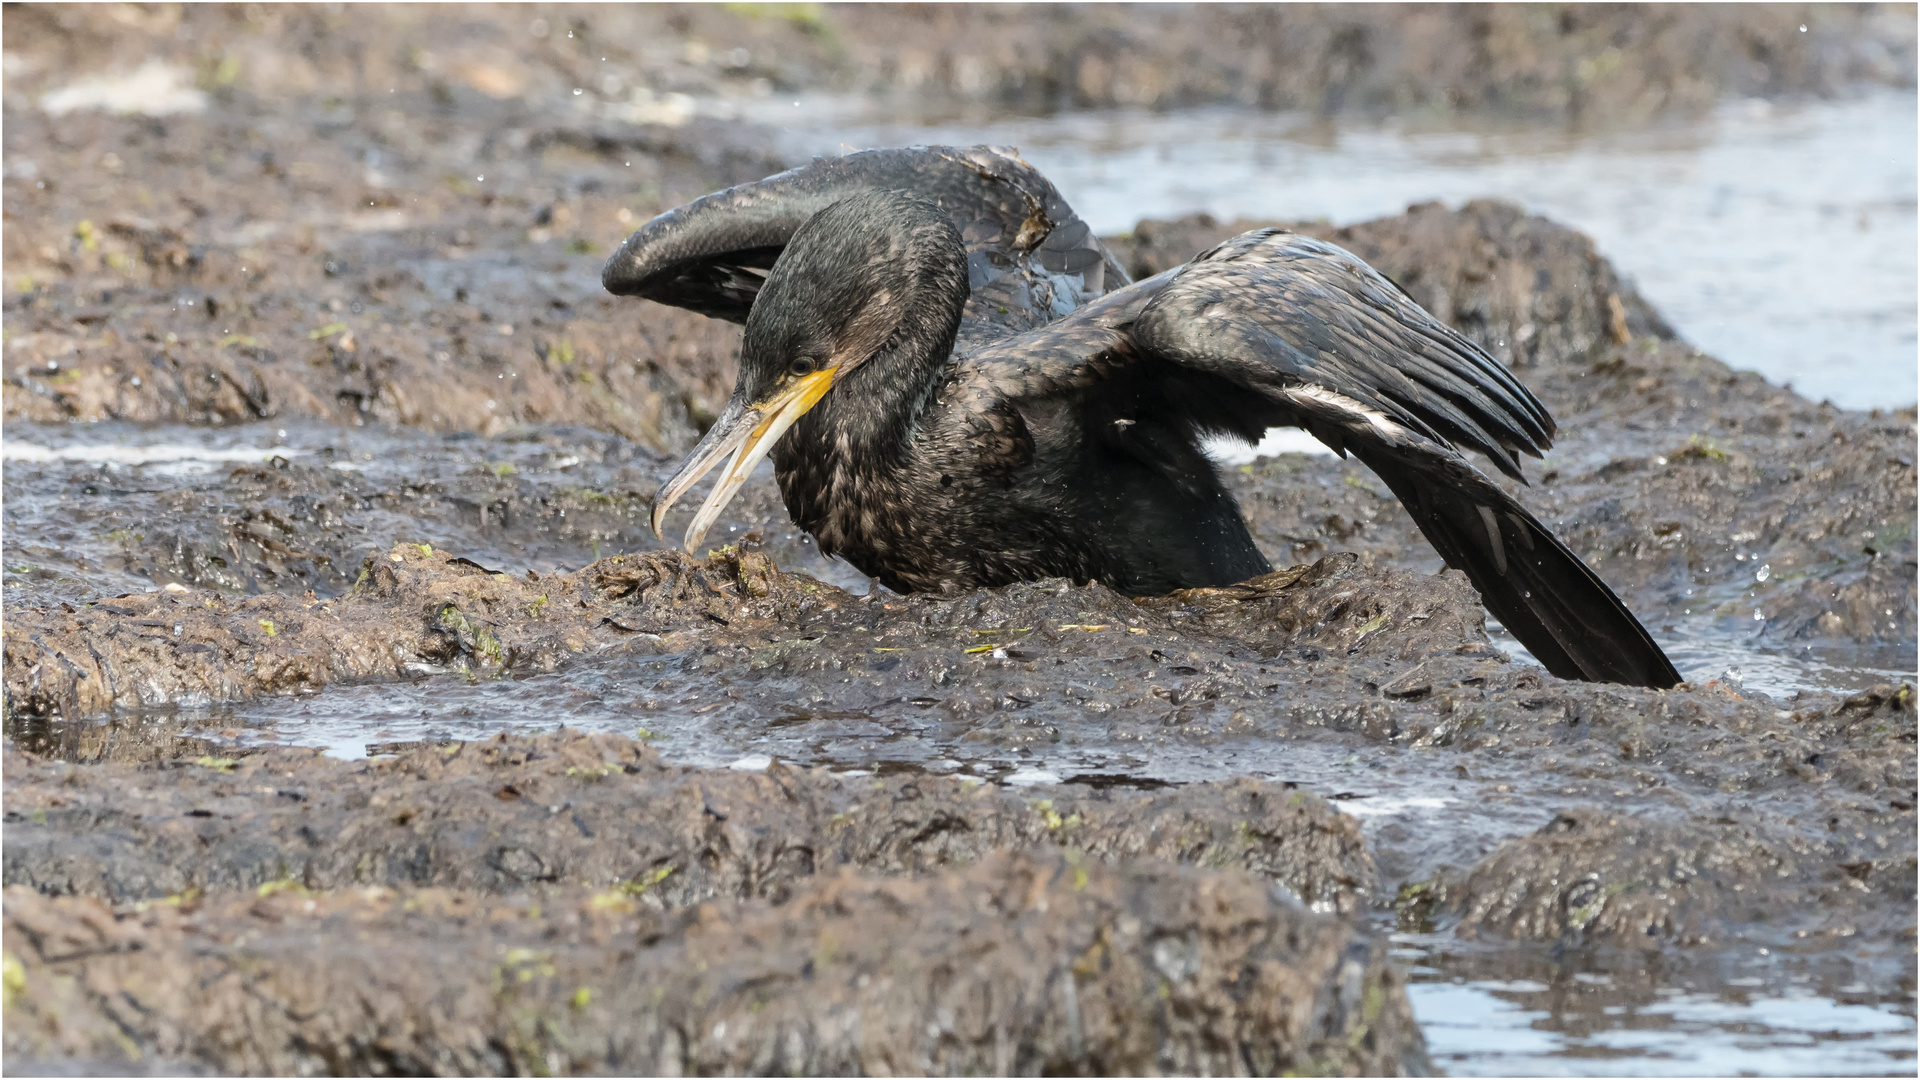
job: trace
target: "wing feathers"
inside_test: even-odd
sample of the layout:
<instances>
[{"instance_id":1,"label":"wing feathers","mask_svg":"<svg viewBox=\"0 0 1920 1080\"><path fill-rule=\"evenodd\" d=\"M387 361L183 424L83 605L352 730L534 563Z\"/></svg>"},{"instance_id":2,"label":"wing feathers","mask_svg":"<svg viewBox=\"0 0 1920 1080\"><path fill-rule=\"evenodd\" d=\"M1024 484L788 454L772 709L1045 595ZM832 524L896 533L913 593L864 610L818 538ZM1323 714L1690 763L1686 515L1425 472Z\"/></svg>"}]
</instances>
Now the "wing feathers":
<instances>
[{"instance_id":1,"label":"wing feathers","mask_svg":"<svg viewBox=\"0 0 1920 1080\"><path fill-rule=\"evenodd\" d=\"M1007 275L1003 268L1034 269L1038 276L1054 275L1041 289L1030 288L1025 281L1002 283L993 296L993 310L1026 306L1029 326L1053 317L1059 309L1128 284L1126 273L1047 179L1010 149L985 147L916 147L859 152L836 158L822 158L800 168L706 196L654 218L632 234L603 268L603 286L613 294L639 296L731 321L744 322L759 288L759 277L742 270L770 268L792 234L814 214L851 195L878 188L911 191L939 204L951 214L988 279Z\"/></svg>"},{"instance_id":2,"label":"wing feathers","mask_svg":"<svg viewBox=\"0 0 1920 1080\"><path fill-rule=\"evenodd\" d=\"M1317 389L1302 388L1287 395L1297 408L1313 411L1317 425L1343 428L1343 445L1385 481L1448 564L1467 573L1489 610L1554 674L1567 678L1669 688L1682 680L1668 658L1612 590L1526 509L1454 451L1425 440L1384 417L1359 410L1351 400Z\"/></svg>"},{"instance_id":3,"label":"wing feathers","mask_svg":"<svg viewBox=\"0 0 1920 1080\"><path fill-rule=\"evenodd\" d=\"M1549 445L1555 427L1545 408L1493 357L1428 314L1396 287L1347 252L1313 239L1267 231L1239 236L1184 267L1142 306L1126 332L1141 354L1228 379L1272 401L1274 422L1295 422L1341 453L1352 453L1386 482L1448 564L1467 573L1491 612L1551 671L1563 677L1667 687L1680 681L1669 659L1605 583L1508 493L1471 465L1453 444L1485 453L1502 471L1521 479L1515 452L1537 455Z\"/></svg>"},{"instance_id":4,"label":"wing feathers","mask_svg":"<svg viewBox=\"0 0 1920 1080\"><path fill-rule=\"evenodd\" d=\"M1551 444L1552 422L1545 408L1492 356L1427 313L1389 281L1339 247L1306 237L1266 229L1229 240L1190 263L1152 300L1131 331L1150 351L1236 369L1262 383L1314 383L1354 399L1440 442L1455 441L1487 455L1504 472L1520 477L1515 452L1537 455Z\"/></svg>"}]
</instances>

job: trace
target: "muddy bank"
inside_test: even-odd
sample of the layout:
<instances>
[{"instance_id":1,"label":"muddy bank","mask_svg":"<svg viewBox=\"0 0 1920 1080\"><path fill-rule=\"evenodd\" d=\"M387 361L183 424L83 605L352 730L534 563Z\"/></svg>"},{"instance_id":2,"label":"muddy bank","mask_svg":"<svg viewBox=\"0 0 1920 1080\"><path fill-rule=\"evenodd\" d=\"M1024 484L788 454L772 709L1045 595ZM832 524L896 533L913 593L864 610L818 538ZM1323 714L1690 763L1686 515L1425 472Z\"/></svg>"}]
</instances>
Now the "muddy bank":
<instances>
[{"instance_id":1,"label":"muddy bank","mask_svg":"<svg viewBox=\"0 0 1920 1080\"><path fill-rule=\"evenodd\" d=\"M254 9L263 29L238 8L138 13L98 20L88 12L8 13L5 415L10 419L165 421L208 425L303 416L348 426L385 422L439 431L496 434L522 422L581 423L660 449L697 437L707 405L730 390L734 330L664 308L643 319L599 290L598 269L611 247L653 213L716 188L786 168L756 130L707 120L674 125L580 111L570 95L487 94L420 73L435 61L397 28L432 12ZM63 50L80 45L90 64L122 50L161 60L175 47L217 51L198 88L192 64L159 79L182 105L139 116L154 90L121 112L42 109L37 87L77 70ZM457 15L428 46L471 39L459 28L509 16L497 7ZM375 53L415 72L372 88L364 62ZM235 43L205 21L257 35Z\"/></svg>"},{"instance_id":2,"label":"muddy bank","mask_svg":"<svg viewBox=\"0 0 1920 1080\"><path fill-rule=\"evenodd\" d=\"M8 1052L115 1058L151 1053L248 1073L708 1073L1310 1072L1397 1075L1429 1069L1400 982L1381 943L1342 922L1275 900L1257 879L1140 862L1121 867L1055 854L994 856L970 868L906 880L837 874L804 883L784 905L717 903L660 916L618 892L507 898L442 890L230 893L115 915L95 900L52 900L21 889L7 893Z\"/></svg>"},{"instance_id":3,"label":"muddy bank","mask_svg":"<svg viewBox=\"0 0 1920 1080\"><path fill-rule=\"evenodd\" d=\"M670 94L726 99L813 90L854 91L927 105L967 103L1032 110L1225 103L1337 115L1398 111L1489 114L1599 126L1702 110L1725 96L1832 95L1861 82L1911 87L1916 71L1911 5L1789 5L1759 7L1334 5L1115 8L1091 5L980 9L958 6L792 5L756 9L661 5L628 10L586 6L338 11L322 7L163 9L127 15L26 9L7 16L9 45L32 60L10 70L7 90L35 93L105 60L128 69L155 55L197 72L207 88L223 95L291 96L323 88L363 96L392 87L447 96L561 98L576 87L587 108L674 119L686 115Z\"/></svg>"},{"instance_id":4,"label":"muddy bank","mask_svg":"<svg viewBox=\"0 0 1920 1080\"><path fill-rule=\"evenodd\" d=\"M178 584L238 596L266 592L339 596L352 588L366 559L402 542L457 547L470 558L522 572L577 568L602 547L609 553L655 546L645 520L664 457L625 440L579 429L548 429L498 441L408 433L378 440L384 453L352 450L340 431L295 425L296 440L311 432L326 445L298 449L257 426L246 433L265 438L258 464L171 462L156 466L8 461L9 495L61 506L57 531L24 536L10 546L9 602L15 607L81 600L123 591ZM62 445L64 430L17 423L13 438ZM811 569L784 545L779 553Z\"/></svg>"},{"instance_id":5,"label":"muddy bank","mask_svg":"<svg viewBox=\"0 0 1920 1080\"><path fill-rule=\"evenodd\" d=\"M468 432L439 435L404 428L344 429L320 423L284 420L210 430L168 432L112 423L82 428L14 422L8 432L15 445L30 444L41 458L11 457L5 468L5 493L16 514L32 504L48 510L35 527L10 529L5 581L9 607L44 606L172 585L214 590L229 596L310 591L326 600L351 589L366 559L403 542L450 549L490 567L544 575L575 570L604 555L658 548L647 521L653 495L675 459L614 435L571 426L524 427L490 440ZM828 559L794 527L771 481L755 480L715 527L716 543L753 535L778 566L865 588L865 577ZM102 444L123 460L86 460Z\"/></svg>"},{"instance_id":6,"label":"muddy bank","mask_svg":"<svg viewBox=\"0 0 1920 1080\"><path fill-rule=\"evenodd\" d=\"M1461 878L1407 887L1402 891L1400 909L1417 923L1437 910L1458 917L1453 930L1460 938L1525 938L1576 947L1598 944L1643 948L1660 940L1697 947L1711 944L1739 923L1769 923L1780 942L1867 940L1912 942L1916 860L1900 834L1912 830L1912 815L1895 807L1870 833L1830 818L1827 843L1812 842L1760 817L1733 807L1718 818L1669 825L1589 806L1566 809L1529 837L1507 842Z\"/></svg>"},{"instance_id":7,"label":"muddy bank","mask_svg":"<svg viewBox=\"0 0 1920 1080\"><path fill-rule=\"evenodd\" d=\"M953 687L957 669L974 672L1045 657L1062 664L1113 648L1163 664L1197 644L1214 654L1312 665L1333 655L1336 666L1355 656L1420 659L1438 653L1490 656L1476 597L1457 572L1438 577L1361 569L1352 555L1336 555L1235 586L1132 601L1102 586L1052 581L949 597L851 594L803 575L782 573L763 552L722 549L704 561L671 550L603 559L575 574L511 576L422 543L367 559L351 594L327 601L275 593L240 599L179 587L92 604L12 612L4 631L8 714L82 717L119 707L199 705L318 690L324 686L450 672L501 675L553 669L571 655L610 650L699 654L692 670L738 668L784 676L868 670L887 676L873 684L911 684L924 676Z\"/></svg>"},{"instance_id":8,"label":"muddy bank","mask_svg":"<svg viewBox=\"0 0 1920 1080\"><path fill-rule=\"evenodd\" d=\"M366 560L351 595L326 602L276 593L239 600L180 587L75 609L69 606L12 616L7 627L10 709L23 713L80 715L135 704L200 704L319 689L327 685L459 670L551 670L564 656L629 641L670 651L700 644L708 627L740 626L747 633L773 625L772 605L785 601L789 618L823 587L809 580L780 578L764 555L751 554L710 567L673 551L596 563L590 574L543 579L508 575L421 543ZM778 600L748 608L769 596L768 580L795 581Z\"/></svg>"},{"instance_id":9,"label":"muddy bank","mask_svg":"<svg viewBox=\"0 0 1920 1080\"><path fill-rule=\"evenodd\" d=\"M349 586L361 560L400 541L436 543L519 567L576 568L604 551L654 547L641 519L660 478L731 388L737 330L649 304L618 304L582 298L557 328L573 354L451 353L382 369L441 413L341 412L324 398L338 376L331 360L304 367L223 347L222 371L158 381L150 357L109 330L83 350L71 333L37 330L9 339L8 411L17 418L209 419L158 388L201 387L209 393L288 377L308 388L262 413L289 423L391 422L502 433L497 439L439 444L413 435L373 435L430 468L410 474L337 457L344 435L309 453L204 481L67 466L9 466L9 494L69 503L53 538L30 523L12 534L25 558L8 560L9 603L87 597L92 580L175 582L236 592L312 590L329 597ZM1515 368L1555 413L1561 434L1523 497L1657 629L1714 623L1776 649L1842 641L1907 645L1915 638L1914 413L1855 413L1811 403L1686 347L1581 235L1501 203L1478 202L1453 212L1434 206L1348 228L1296 225L1353 249ZM1432 570L1440 564L1400 506L1357 464L1293 456L1243 467L1231 480L1259 544L1277 564L1308 562L1342 549L1400 566ZM1153 273L1255 223L1196 219L1143 225L1111 243L1137 274ZM833 575L791 527L770 485L758 482L726 526L763 535L783 565ZM274 318L292 349L346 355L287 314ZM25 323L78 327L71 310L16 295ZM660 352L606 335L693 335ZM625 438L517 423L555 419L600 426ZM121 297L105 321L146 318L136 298ZM399 333L431 333L437 308ZM501 305L525 292L496 279ZM522 350L521 323L499 348Z\"/></svg>"},{"instance_id":10,"label":"muddy bank","mask_svg":"<svg viewBox=\"0 0 1920 1080\"><path fill-rule=\"evenodd\" d=\"M599 263L630 227L677 199L779 170L784 163L756 149L710 164L640 133L599 150L587 126L500 105L466 119L508 128L479 147L447 131L431 136L434 113L417 102L395 105L337 132L320 106L255 107L227 120L9 113L8 238L6 413L11 418L229 423L306 416L348 426L375 422L494 434L525 421L583 422L658 448L697 436L698 401L725 395L736 332L666 308L643 320L598 289ZM711 128L682 136L690 146L752 144L751 133ZM377 187L363 175L368 158L387 161ZM138 182L96 165L103 155L125 164ZM16 179L22 169L51 180Z\"/></svg>"},{"instance_id":11,"label":"muddy bank","mask_svg":"<svg viewBox=\"0 0 1920 1080\"><path fill-rule=\"evenodd\" d=\"M656 909L735 899L787 900L812 877L846 867L892 875L974 864L997 852L1067 848L1106 862L1143 858L1247 871L1277 884L1313 908L1352 915L1368 905L1380 885L1356 821L1310 793L1285 785L1235 781L1145 792L1072 785L1041 793L937 776L850 776L774 763L757 772L672 768L642 743L621 736L565 734L410 748L393 757L347 762L292 749L138 766L53 763L8 750L5 882L55 896L93 896L118 904L225 889L435 886L486 893L570 886L609 889Z\"/></svg>"},{"instance_id":12,"label":"muddy bank","mask_svg":"<svg viewBox=\"0 0 1920 1080\"><path fill-rule=\"evenodd\" d=\"M100 727L26 713L82 715L113 703L281 693L431 670L492 679L525 669L594 663L584 652L658 658L631 670L632 703L609 710L625 724L701 722L724 731L847 731L862 762L881 731L910 759L961 761L1087 742L1129 746L1148 761L1275 747L1282 755L1367 754L1381 771L1349 782L1383 784L1398 770L1452 773L1452 800L1545 809L1538 836L1492 850L1480 830L1431 832L1397 821L1373 835L1371 852L1387 890L1411 884L1427 918L1498 936L1633 939L1651 948L1698 948L1730 937L1781 943L1850 926L1910 927L1915 718L1912 686L1777 702L1716 681L1664 692L1564 682L1510 663L1487 643L1477 599L1458 576L1372 568L1345 554L1239 586L1133 601L1099 588L1045 582L949 597L856 596L777 569L755 552L702 562L665 553L604 559L577 574L540 581L496 574L412 547L372 561L362 591L322 604L269 594L236 603L201 594L158 593L74 611L15 613L5 632L14 743L48 757L149 762L179 752L174 738L102 740ZM316 885L423 880L505 886L499 859L476 851L435 864L311 839L294 822L320 809L279 794L228 778L219 757L197 768L147 766L169 794L152 803L110 780L70 811L35 801L92 785L89 766L32 765L30 787L10 771L7 882L117 896L311 873ZM475 782L455 754L456 788L422 794L420 816L362 806L379 851L416 852L413 832L466 804L543 823L555 852L595 849L605 823L547 814L579 796L500 794L514 783ZM410 767L345 766L303 753L244 766L271 772L284 759L323 773L400 786ZM138 852L199 845L201 835L220 838L162 881ZM1350 867L1287 880L1316 898L1341 896L1325 882L1343 878L1362 893L1368 876ZM193 823L165 843L148 838L148 816ZM637 848L590 872L632 881ZM515 863L522 878L549 876L544 845ZM1604 804L1627 823L1567 829ZM262 814L279 841L234 823ZM94 836L96 820L121 822L117 841ZM673 820L707 811L667 800Z\"/></svg>"}]
</instances>

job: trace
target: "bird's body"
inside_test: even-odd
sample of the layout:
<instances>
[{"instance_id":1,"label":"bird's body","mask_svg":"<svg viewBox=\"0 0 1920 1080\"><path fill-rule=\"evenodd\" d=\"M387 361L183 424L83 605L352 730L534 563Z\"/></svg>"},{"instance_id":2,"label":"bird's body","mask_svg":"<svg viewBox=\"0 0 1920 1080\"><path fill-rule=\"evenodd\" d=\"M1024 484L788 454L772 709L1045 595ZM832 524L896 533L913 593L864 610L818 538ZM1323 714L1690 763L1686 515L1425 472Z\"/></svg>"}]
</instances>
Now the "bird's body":
<instances>
[{"instance_id":1,"label":"bird's body","mask_svg":"<svg viewBox=\"0 0 1920 1080\"><path fill-rule=\"evenodd\" d=\"M997 585L1046 577L1097 580L1135 596L1240 581L1270 570L1199 442L1205 431L1168 402L1201 389L1164 365L1140 361L1111 322L1125 319L1149 290L1126 290L1039 330L1018 333L953 354L937 373L931 395L907 431L862 439L847 413L868 411L872 400L856 372L794 426L772 455L783 497L795 520L829 550L900 592ZM1033 364L1048 349L1084 357L1108 372Z\"/></svg>"},{"instance_id":2,"label":"bird's body","mask_svg":"<svg viewBox=\"0 0 1920 1080\"><path fill-rule=\"evenodd\" d=\"M1240 581L1270 570L1201 444L1212 433L1256 441L1268 426L1296 424L1380 474L1450 564L1467 572L1494 613L1558 675L1668 687L1680 680L1659 648L1607 587L1514 499L1467 462L1454 445L1476 449L1517 478L1516 452L1538 455L1554 432L1548 412L1491 356L1433 318L1359 259L1333 245L1271 229L1241 235L1178 268L1134 284L1048 183L1011 152L975 147L876 151L830 160L702 199L647 223L607 265L606 286L746 323L739 387L724 413L656 503L656 529L668 505L730 452L734 459L688 531L692 546L759 458L769 452L793 520L831 551L897 591L946 590L1060 576L1140 595Z\"/></svg>"}]
</instances>

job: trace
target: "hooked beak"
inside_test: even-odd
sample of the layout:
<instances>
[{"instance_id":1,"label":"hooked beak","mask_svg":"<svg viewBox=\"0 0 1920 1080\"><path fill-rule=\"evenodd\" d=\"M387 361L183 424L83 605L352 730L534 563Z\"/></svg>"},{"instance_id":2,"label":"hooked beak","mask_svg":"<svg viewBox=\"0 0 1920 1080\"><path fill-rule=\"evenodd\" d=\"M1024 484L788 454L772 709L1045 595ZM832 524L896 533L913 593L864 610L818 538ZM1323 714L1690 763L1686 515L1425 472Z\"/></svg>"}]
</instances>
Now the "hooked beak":
<instances>
[{"instance_id":1,"label":"hooked beak","mask_svg":"<svg viewBox=\"0 0 1920 1080\"><path fill-rule=\"evenodd\" d=\"M766 401L745 405L737 392L721 415L657 497L650 517L654 533L663 540L663 523L669 508L731 451L732 459L689 525L684 540L684 550L692 554L728 502L789 427L817 403L832 387L835 368L826 368L794 380Z\"/></svg>"}]
</instances>

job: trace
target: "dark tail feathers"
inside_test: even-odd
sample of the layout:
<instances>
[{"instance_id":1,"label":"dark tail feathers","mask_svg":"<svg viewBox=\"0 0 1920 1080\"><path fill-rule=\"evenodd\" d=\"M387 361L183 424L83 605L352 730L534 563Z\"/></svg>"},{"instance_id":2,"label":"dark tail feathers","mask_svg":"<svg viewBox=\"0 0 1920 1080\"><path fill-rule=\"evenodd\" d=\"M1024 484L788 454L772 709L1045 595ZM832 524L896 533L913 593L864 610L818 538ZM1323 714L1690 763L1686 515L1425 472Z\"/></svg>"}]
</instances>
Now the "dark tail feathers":
<instances>
[{"instance_id":1,"label":"dark tail feathers","mask_svg":"<svg viewBox=\"0 0 1920 1080\"><path fill-rule=\"evenodd\" d=\"M1448 564L1467 573L1489 611L1555 675L1564 678L1667 689L1683 681L1669 659L1625 605L1593 571L1519 503L1481 476L1468 480L1442 459L1412 460L1386 449L1350 447L1388 485Z\"/></svg>"}]
</instances>

